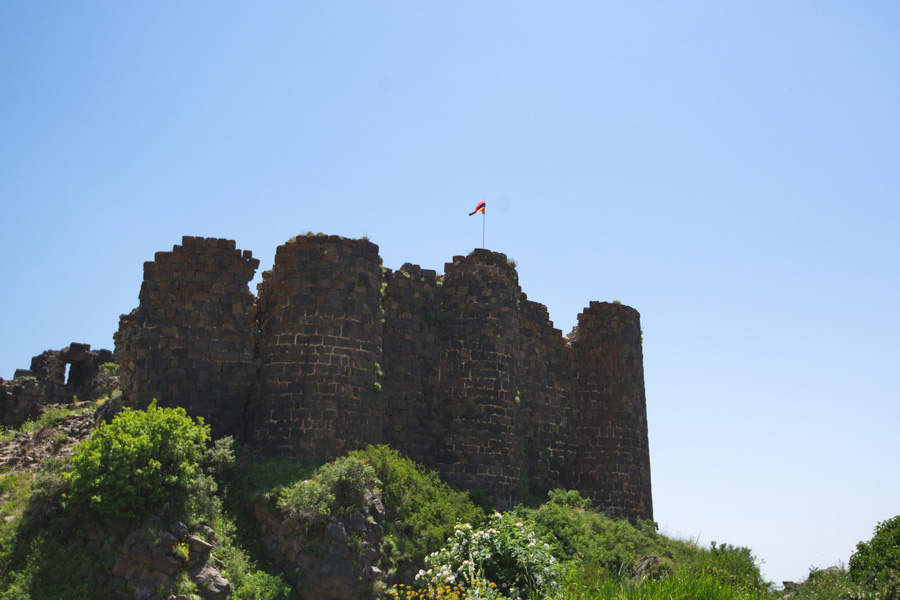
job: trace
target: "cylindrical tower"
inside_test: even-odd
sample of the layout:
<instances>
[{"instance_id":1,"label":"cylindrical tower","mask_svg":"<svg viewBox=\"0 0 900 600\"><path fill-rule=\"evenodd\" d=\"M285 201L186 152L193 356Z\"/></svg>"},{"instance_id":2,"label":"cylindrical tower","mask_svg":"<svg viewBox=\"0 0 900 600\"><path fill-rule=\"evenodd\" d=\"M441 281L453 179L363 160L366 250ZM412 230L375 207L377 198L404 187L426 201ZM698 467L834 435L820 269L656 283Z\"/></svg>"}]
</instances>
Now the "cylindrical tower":
<instances>
[{"instance_id":1,"label":"cylindrical tower","mask_svg":"<svg viewBox=\"0 0 900 600\"><path fill-rule=\"evenodd\" d=\"M576 392L570 422L574 425L576 445L569 485L590 497L610 516L649 519L653 518L640 319L638 310L616 303L592 302L578 318L577 336L573 342L575 367L577 371Z\"/></svg>"},{"instance_id":2,"label":"cylindrical tower","mask_svg":"<svg viewBox=\"0 0 900 600\"><path fill-rule=\"evenodd\" d=\"M254 374L253 357L253 335L254 307L248 285L259 263L250 252L236 249L234 240L184 236L180 246L176 245L171 252L157 252L154 261L145 263L139 307L121 318L119 331L115 335L116 346L115 359L122 366L121 385L135 404L145 406L155 398L161 407L183 406L191 416L203 416L212 427L214 435L244 436L244 410L249 398Z\"/></svg>"},{"instance_id":3,"label":"cylindrical tower","mask_svg":"<svg viewBox=\"0 0 900 600\"><path fill-rule=\"evenodd\" d=\"M518 284L517 274L505 255L479 249L467 257L459 256L446 265L442 289L441 355L440 370L441 390L436 402L439 421L445 424L446 430L434 465L449 482L464 487L481 489L497 497L503 507L521 500L525 460L519 411L516 400L520 335L517 310Z\"/></svg>"},{"instance_id":4,"label":"cylindrical tower","mask_svg":"<svg viewBox=\"0 0 900 600\"><path fill-rule=\"evenodd\" d=\"M381 262L376 245L364 240L353 240L336 236L302 235L277 248L273 269L263 274L263 281L258 288L259 363L258 386L254 401L255 441L267 453L314 462L333 460L347 451L380 442L382 437L382 395L377 385L376 370L381 357Z\"/></svg>"}]
</instances>

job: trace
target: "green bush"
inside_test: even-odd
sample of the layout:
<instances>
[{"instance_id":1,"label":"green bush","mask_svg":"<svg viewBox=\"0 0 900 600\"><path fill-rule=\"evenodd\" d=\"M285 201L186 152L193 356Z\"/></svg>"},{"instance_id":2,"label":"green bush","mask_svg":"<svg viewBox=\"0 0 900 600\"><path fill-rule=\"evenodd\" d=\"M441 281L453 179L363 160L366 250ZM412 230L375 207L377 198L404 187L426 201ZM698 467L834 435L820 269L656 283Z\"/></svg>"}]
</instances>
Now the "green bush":
<instances>
[{"instance_id":1,"label":"green bush","mask_svg":"<svg viewBox=\"0 0 900 600\"><path fill-rule=\"evenodd\" d=\"M504 597L516 598L547 597L558 590L559 567L547 544L538 539L530 524L511 513L495 513L483 529L474 529L467 523L456 527L454 534L445 548L425 558L425 568L418 573L416 584L436 593L447 585L458 585L470 590L477 590L476 597L495 588Z\"/></svg>"},{"instance_id":2,"label":"green bush","mask_svg":"<svg viewBox=\"0 0 900 600\"><path fill-rule=\"evenodd\" d=\"M386 445L374 446L369 445L365 450L355 451L351 455L362 459L372 467L382 486L382 501L391 518L397 519L399 528L387 523L386 536L399 554L398 560L411 560L419 563L425 555L440 548L453 532L456 524L464 522L478 523L484 519L484 512L469 499L468 494L453 489L439 478L437 474L422 467Z\"/></svg>"},{"instance_id":3,"label":"green bush","mask_svg":"<svg viewBox=\"0 0 900 600\"><path fill-rule=\"evenodd\" d=\"M591 508L591 500L587 498L582 497L578 491L574 490L553 489L548 494L548 502L554 504L587 510Z\"/></svg>"},{"instance_id":4,"label":"green bush","mask_svg":"<svg viewBox=\"0 0 900 600\"><path fill-rule=\"evenodd\" d=\"M187 416L183 408L158 408L154 402L144 411L136 411L125 408L108 424L101 424L88 439L77 446L72 462L72 471L65 474L70 486L69 500L73 503L86 506L98 515L136 517L150 509L167 505L173 506L186 498L188 490L199 473L199 463L209 439L209 427L200 419L196 422Z\"/></svg>"},{"instance_id":5,"label":"green bush","mask_svg":"<svg viewBox=\"0 0 900 600\"><path fill-rule=\"evenodd\" d=\"M120 372L120 365L114 362L107 362L100 365L102 372L108 377L119 376Z\"/></svg>"},{"instance_id":6,"label":"green bush","mask_svg":"<svg viewBox=\"0 0 900 600\"><path fill-rule=\"evenodd\" d=\"M860 542L849 561L849 573L852 580L867 589L878 593L887 600L895 600L900 598L900 515L878 523L872 538L869 542Z\"/></svg>"},{"instance_id":7,"label":"green bush","mask_svg":"<svg viewBox=\"0 0 900 600\"><path fill-rule=\"evenodd\" d=\"M367 492L380 485L374 470L361 459L355 456L347 456L322 466L311 479L298 481L281 491L278 500L279 508L293 510L300 514L310 525L330 514L346 514L356 512L364 512L368 509L367 502Z\"/></svg>"}]
</instances>

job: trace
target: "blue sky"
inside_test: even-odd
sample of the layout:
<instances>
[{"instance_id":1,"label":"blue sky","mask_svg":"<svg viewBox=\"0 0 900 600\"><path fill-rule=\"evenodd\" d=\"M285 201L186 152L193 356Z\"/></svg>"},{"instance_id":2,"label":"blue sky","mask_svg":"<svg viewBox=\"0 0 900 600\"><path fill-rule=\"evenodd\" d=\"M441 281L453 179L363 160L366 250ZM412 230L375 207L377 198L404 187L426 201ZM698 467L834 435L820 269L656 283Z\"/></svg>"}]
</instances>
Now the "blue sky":
<instances>
[{"instance_id":1,"label":"blue sky","mask_svg":"<svg viewBox=\"0 0 900 600\"><path fill-rule=\"evenodd\" d=\"M481 244L481 218L467 216L479 199L487 199L487 246L517 259L522 290L547 306L556 325L567 333L588 301L618 299L642 312L655 511L662 530L680 536L750 546L773 581L802 578L808 568L847 560L856 542L869 538L876 523L897 514L900 499L897 370L900 347L900 202L900 4L893 2L768 1L648 3L566 2L120 3L0 3L0 201L3 206L0 377L27 366L32 355L77 341L111 349L118 316L136 307L143 263L188 235L230 237L270 267L277 244L308 230L373 239L391 269L408 261L433 269Z\"/></svg>"}]
</instances>

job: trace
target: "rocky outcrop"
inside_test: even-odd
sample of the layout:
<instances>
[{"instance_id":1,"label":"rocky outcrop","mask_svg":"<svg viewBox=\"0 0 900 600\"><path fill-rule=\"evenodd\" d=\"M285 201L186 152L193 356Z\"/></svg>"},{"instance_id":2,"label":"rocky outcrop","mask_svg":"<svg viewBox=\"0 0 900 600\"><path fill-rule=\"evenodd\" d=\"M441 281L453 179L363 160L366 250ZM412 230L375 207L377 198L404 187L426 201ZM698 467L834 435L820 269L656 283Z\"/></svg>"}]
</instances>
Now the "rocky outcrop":
<instances>
[{"instance_id":1,"label":"rocky outcrop","mask_svg":"<svg viewBox=\"0 0 900 600\"><path fill-rule=\"evenodd\" d=\"M204 600L225 600L231 597L231 586L220 570L221 564L210 552L216 547L215 534L209 527L203 527L193 534L183 522L175 522L166 526L159 517L151 517L141 528L133 530L126 536L114 565L110 584L113 588L126 589L137 600L148 600L160 598L168 600L181 600L190 596L171 594L180 573L186 572Z\"/></svg>"},{"instance_id":2,"label":"rocky outcrop","mask_svg":"<svg viewBox=\"0 0 900 600\"><path fill-rule=\"evenodd\" d=\"M253 507L262 532L262 540L275 557L276 564L304 600L367 600L375 597L375 588L384 576L378 567L383 529L384 509L379 496L369 493L367 503L370 507L368 514L357 513L330 517L310 528L307 520L292 512L278 509L269 501L260 499Z\"/></svg>"}]
</instances>

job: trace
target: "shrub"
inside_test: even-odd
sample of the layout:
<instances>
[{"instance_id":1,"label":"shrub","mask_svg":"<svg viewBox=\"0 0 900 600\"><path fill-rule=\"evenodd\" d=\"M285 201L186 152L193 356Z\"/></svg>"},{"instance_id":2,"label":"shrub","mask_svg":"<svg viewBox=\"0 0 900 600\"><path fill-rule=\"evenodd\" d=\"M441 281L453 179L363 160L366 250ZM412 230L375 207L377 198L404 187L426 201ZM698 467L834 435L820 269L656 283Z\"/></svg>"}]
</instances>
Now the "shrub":
<instances>
[{"instance_id":1,"label":"shrub","mask_svg":"<svg viewBox=\"0 0 900 600\"><path fill-rule=\"evenodd\" d=\"M330 514L344 514L356 512L363 512L367 510L367 492L380 484L373 469L357 456L347 456L322 466L311 479L298 481L280 492L277 504L279 508L297 511L309 526L323 521L324 517Z\"/></svg>"},{"instance_id":2,"label":"shrub","mask_svg":"<svg viewBox=\"0 0 900 600\"><path fill-rule=\"evenodd\" d=\"M548 502L554 504L587 510L591 508L591 500L587 498L582 497L578 491L573 490L553 489L548 494Z\"/></svg>"},{"instance_id":3,"label":"shrub","mask_svg":"<svg viewBox=\"0 0 900 600\"><path fill-rule=\"evenodd\" d=\"M144 411L134 411L126 407L110 423L100 425L86 441L77 446L72 462L72 471L65 475L71 487L69 497L73 503L87 506L98 515L135 517L152 508L176 504L185 498L187 492L199 470L199 462L209 438L209 427L200 419L196 422L187 416L183 408L158 408L155 401Z\"/></svg>"},{"instance_id":4,"label":"shrub","mask_svg":"<svg viewBox=\"0 0 900 600\"><path fill-rule=\"evenodd\" d=\"M120 367L118 363L112 362L108 362L100 365L101 371L108 377L112 377L120 375Z\"/></svg>"},{"instance_id":5,"label":"shrub","mask_svg":"<svg viewBox=\"0 0 900 600\"><path fill-rule=\"evenodd\" d=\"M437 550L452 533L456 524L463 522L478 523L484 518L484 513L469 499L468 494L453 489L439 478L437 474L422 467L386 445L370 446L363 450L350 453L371 465L382 486L382 499L386 509L395 514L400 526L400 531L393 531L394 543L398 545L401 552L414 560L419 561L428 553Z\"/></svg>"},{"instance_id":6,"label":"shrub","mask_svg":"<svg viewBox=\"0 0 900 600\"><path fill-rule=\"evenodd\" d=\"M860 542L849 561L849 573L853 581L889 600L900 598L900 515L878 523L872 538L869 542Z\"/></svg>"},{"instance_id":7,"label":"shrub","mask_svg":"<svg viewBox=\"0 0 900 600\"><path fill-rule=\"evenodd\" d=\"M418 573L416 583L433 591L454 584L481 590L495 587L500 594L513 598L545 597L557 591L559 572L557 562L550 552L549 545L540 541L530 525L512 513L495 513L483 529L474 529L467 523L456 527L453 537L448 541L449 545L425 559L426 568Z\"/></svg>"}]
</instances>

